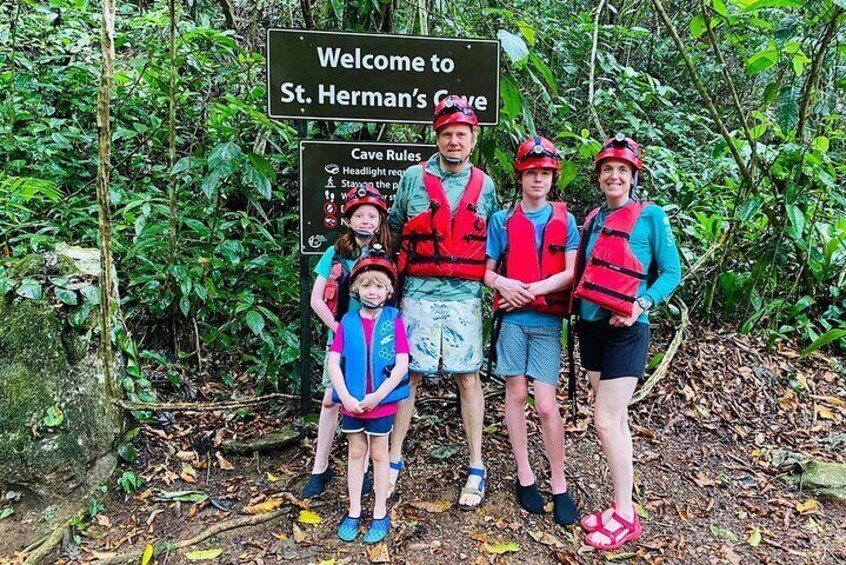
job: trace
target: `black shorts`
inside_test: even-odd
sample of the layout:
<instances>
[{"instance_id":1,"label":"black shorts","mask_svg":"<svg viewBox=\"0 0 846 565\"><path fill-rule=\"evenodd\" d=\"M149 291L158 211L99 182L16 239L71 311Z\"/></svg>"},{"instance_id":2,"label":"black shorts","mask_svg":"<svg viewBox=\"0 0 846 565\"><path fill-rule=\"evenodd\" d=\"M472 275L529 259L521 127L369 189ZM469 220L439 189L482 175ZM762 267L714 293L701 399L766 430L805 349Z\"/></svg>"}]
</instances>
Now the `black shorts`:
<instances>
[{"instance_id":1,"label":"black shorts","mask_svg":"<svg viewBox=\"0 0 846 565\"><path fill-rule=\"evenodd\" d=\"M619 328L610 325L607 320L592 322L579 319L576 326L579 344L582 367L589 371L600 371L600 380L606 380L627 377L643 378L647 360L650 332L648 323L636 322L630 327Z\"/></svg>"}]
</instances>

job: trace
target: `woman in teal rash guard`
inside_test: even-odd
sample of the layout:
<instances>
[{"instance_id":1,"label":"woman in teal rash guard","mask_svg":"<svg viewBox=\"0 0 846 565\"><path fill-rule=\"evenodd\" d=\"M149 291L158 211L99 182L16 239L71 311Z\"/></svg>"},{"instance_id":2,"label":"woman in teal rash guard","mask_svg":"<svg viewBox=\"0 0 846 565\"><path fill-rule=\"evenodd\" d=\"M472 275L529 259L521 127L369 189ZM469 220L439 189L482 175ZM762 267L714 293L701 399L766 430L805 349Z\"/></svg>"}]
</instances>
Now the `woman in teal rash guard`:
<instances>
[{"instance_id":1,"label":"woman in teal rash guard","mask_svg":"<svg viewBox=\"0 0 846 565\"><path fill-rule=\"evenodd\" d=\"M594 422L612 476L614 495L610 507L585 516L580 523L586 533L585 542L600 550L612 550L641 536L641 527L632 502L633 478L633 448L628 422L628 405L645 370L649 340L649 311L668 297L680 282L680 260L668 219L662 208L635 198L638 175L642 168L641 147L630 138L619 134L607 141L595 160L599 186L605 198L603 205L589 214L585 222L577 260L576 291L578 322L576 326L582 365L586 370L595 393Z\"/></svg>"}]
</instances>

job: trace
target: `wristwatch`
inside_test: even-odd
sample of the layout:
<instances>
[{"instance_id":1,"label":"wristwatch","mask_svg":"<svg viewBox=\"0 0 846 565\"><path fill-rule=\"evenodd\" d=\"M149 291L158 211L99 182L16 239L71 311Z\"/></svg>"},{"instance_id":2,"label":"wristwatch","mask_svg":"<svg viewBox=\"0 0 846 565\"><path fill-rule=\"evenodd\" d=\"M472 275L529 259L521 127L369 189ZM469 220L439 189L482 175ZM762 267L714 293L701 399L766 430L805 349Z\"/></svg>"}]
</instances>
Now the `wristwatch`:
<instances>
[{"instance_id":1,"label":"wristwatch","mask_svg":"<svg viewBox=\"0 0 846 565\"><path fill-rule=\"evenodd\" d=\"M641 307L644 312L648 311L654 304L651 299L647 296L642 296L636 299L637 304Z\"/></svg>"}]
</instances>

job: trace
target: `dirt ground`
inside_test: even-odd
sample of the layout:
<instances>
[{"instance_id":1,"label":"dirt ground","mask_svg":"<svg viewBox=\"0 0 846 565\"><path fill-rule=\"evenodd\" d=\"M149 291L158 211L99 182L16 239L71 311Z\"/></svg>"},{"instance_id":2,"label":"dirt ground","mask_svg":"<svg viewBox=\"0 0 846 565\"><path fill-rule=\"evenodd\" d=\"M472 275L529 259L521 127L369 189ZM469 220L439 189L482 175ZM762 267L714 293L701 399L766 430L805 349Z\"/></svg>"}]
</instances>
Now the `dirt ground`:
<instances>
[{"instance_id":1,"label":"dirt ground","mask_svg":"<svg viewBox=\"0 0 846 565\"><path fill-rule=\"evenodd\" d=\"M786 480L792 468L789 451L831 462L846 463L846 368L841 360L817 354L803 360L789 347L767 353L762 342L731 333L691 330L669 372L649 395L632 409L635 461L635 496L644 529L642 539L615 552L599 553L582 544L579 529L558 527L549 515L535 516L520 510L514 496L515 470L504 425L501 385L486 381L485 456L490 478L486 503L478 512L463 512L455 506L465 476L466 450L455 402L440 397L456 393L446 382L423 391L407 445L407 469L402 475L397 497L389 505L394 526L387 543L371 547L362 542L342 543L335 534L346 509L345 444L336 441L332 463L338 474L325 494L309 504L296 500L309 469L316 426L292 416L293 406L267 406L235 412L159 414L159 425L144 425L134 444L140 456L129 468L146 480L143 488L129 497L112 482L92 523L68 537L46 562L70 563L106 560L166 540L186 540L211 526L268 509L281 514L266 523L224 531L194 546L158 554L149 563L193 563L191 552L219 549L215 563L538 563L735 563L814 564L846 562L846 506L804 491ZM566 430L568 481L581 511L592 512L605 507L611 498L610 479L592 426L587 387L580 382L578 420ZM0 523L0 563L10 562L51 523L44 511L28 510L22 501L13 515ZM216 446L222 438L258 436L292 421L305 436L292 448L251 456L224 455ZM549 501L548 471L537 418L533 413L529 421L531 461ZM206 500L196 503L165 500L178 491L194 491ZM200 385L200 392L208 398L222 392ZM562 391L562 414L568 411ZM655 349L666 347L659 337Z\"/></svg>"}]
</instances>

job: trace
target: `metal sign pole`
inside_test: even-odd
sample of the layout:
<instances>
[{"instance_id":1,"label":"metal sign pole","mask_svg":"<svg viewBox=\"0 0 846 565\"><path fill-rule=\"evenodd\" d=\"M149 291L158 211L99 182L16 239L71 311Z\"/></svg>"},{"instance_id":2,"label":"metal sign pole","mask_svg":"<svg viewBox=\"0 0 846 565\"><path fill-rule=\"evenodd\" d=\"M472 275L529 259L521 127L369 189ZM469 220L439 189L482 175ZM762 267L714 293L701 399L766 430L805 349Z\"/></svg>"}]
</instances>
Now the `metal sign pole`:
<instances>
[{"instance_id":1,"label":"metal sign pole","mask_svg":"<svg viewBox=\"0 0 846 565\"><path fill-rule=\"evenodd\" d=\"M311 411L312 390L311 367L311 323L310 300L310 257L301 251L299 264L300 286L300 308L301 312L300 329L300 374L301 412L305 415ZM295 120L294 125L301 140L307 137L308 122L304 120Z\"/></svg>"}]
</instances>

